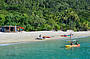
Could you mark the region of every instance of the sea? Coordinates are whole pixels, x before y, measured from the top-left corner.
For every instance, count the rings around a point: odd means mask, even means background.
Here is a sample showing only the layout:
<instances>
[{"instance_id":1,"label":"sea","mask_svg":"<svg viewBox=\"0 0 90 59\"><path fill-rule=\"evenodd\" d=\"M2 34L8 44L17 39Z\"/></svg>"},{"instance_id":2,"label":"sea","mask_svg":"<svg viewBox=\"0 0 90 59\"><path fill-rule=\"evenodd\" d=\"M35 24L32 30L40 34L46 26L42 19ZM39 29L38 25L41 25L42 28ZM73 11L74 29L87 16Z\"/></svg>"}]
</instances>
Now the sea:
<instances>
[{"instance_id":1,"label":"sea","mask_svg":"<svg viewBox=\"0 0 90 59\"><path fill-rule=\"evenodd\" d=\"M68 43L63 39L49 40L42 41L28 42L23 43L11 44L1 44L0 47L0 59L90 59L90 37L85 37L81 38L74 38L74 40L78 40L80 44L80 47L66 48L65 49L65 45L70 44Z\"/></svg>"}]
</instances>

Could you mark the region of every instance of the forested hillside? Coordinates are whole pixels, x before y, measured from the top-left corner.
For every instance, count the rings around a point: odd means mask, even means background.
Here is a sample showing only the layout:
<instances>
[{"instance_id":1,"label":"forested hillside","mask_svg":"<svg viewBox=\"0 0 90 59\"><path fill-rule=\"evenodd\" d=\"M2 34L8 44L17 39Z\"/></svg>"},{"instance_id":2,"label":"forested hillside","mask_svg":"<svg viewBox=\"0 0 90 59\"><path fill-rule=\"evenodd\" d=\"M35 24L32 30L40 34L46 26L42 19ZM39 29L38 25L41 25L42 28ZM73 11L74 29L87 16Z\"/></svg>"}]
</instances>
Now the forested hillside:
<instances>
[{"instance_id":1,"label":"forested hillside","mask_svg":"<svg viewBox=\"0 0 90 59\"><path fill-rule=\"evenodd\" d=\"M65 30L63 31L70 29L75 30L73 31L86 30L90 29L90 0L0 0L0 26L11 25L15 25L22 26L24 27L26 31L30 31L45 30Z\"/></svg>"}]
</instances>

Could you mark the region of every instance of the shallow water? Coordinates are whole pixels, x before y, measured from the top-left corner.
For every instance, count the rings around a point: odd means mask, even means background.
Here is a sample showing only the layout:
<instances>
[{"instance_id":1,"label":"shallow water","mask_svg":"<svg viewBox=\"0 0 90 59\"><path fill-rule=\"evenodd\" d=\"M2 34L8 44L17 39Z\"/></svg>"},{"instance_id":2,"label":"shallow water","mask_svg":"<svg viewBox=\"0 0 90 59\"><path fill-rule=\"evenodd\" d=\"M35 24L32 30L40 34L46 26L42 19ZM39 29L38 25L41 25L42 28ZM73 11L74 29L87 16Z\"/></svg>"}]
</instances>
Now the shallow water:
<instances>
[{"instance_id":1,"label":"shallow water","mask_svg":"<svg viewBox=\"0 0 90 59\"><path fill-rule=\"evenodd\" d=\"M90 59L90 37L86 37L88 38L80 38L75 40L79 40L79 41L81 45L81 46L77 48L73 48L67 49L64 47L66 44L67 43L63 40L58 40L60 39L56 40L49 40L45 41L35 42L25 43L12 45L4 46L0 46L0 59Z\"/></svg>"}]
</instances>

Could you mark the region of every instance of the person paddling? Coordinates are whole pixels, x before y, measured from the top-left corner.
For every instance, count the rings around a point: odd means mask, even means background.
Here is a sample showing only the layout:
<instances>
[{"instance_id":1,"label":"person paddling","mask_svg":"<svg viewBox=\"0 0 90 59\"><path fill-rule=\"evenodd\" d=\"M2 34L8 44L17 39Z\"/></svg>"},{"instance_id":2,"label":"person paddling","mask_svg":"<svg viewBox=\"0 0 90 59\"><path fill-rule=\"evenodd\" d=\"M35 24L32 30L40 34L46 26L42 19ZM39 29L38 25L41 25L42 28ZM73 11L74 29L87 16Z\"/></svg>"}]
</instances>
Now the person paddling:
<instances>
[{"instance_id":1,"label":"person paddling","mask_svg":"<svg viewBox=\"0 0 90 59\"><path fill-rule=\"evenodd\" d=\"M74 45L72 41L71 44L72 45Z\"/></svg>"},{"instance_id":2,"label":"person paddling","mask_svg":"<svg viewBox=\"0 0 90 59\"><path fill-rule=\"evenodd\" d=\"M75 43L77 46L79 44L77 40Z\"/></svg>"}]
</instances>

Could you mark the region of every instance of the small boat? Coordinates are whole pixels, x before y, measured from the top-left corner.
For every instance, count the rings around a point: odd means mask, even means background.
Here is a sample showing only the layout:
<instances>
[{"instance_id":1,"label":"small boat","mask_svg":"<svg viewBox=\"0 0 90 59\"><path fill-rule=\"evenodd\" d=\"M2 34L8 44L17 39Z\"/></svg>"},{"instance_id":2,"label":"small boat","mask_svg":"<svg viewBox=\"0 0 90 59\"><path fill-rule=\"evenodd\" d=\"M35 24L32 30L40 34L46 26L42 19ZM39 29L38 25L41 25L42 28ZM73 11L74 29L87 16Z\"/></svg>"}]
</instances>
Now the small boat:
<instances>
[{"instance_id":1,"label":"small boat","mask_svg":"<svg viewBox=\"0 0 90 59\"><path fill-rule=\"evenodd\" d=\"M76 47L80 47L80 44L76 45L65 45L66 48Z\"/></svg>"}]
</instances>

